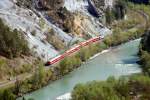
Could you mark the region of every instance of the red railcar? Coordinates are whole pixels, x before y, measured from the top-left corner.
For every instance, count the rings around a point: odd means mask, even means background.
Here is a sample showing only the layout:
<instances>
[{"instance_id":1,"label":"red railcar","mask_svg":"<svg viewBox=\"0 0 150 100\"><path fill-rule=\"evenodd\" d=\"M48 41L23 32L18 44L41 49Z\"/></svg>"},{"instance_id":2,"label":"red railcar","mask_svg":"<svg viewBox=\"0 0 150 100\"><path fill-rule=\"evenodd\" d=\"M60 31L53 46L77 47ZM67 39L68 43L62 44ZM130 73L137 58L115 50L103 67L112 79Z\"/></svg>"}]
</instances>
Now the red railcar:
<instances>
[{"instance_id":1,"label":"red railcar","mask_svg":"<svg viewBox=\"0 0 150 100\"><path fill-rule=\"evenodd\" d=\"M80 50L80 45L76 45L76 46L66 51L65 54L67 56L75 52Z\"/></svg>"},{"instance_id":2,"label":"red railcar","mask_svg":"<svg viewBox=\"0 0 150 100\"><path fill-rule=\"evenodd\" d=\"M63 54L58 56L57 56L49 61L45 64L46 66L54 64L65 58L65 55Z\"/></svg>"},{"instance_id":3,"label":"red railcar","mask_svg":"<svg viewBox=\"0 0 150 100\"><path fill-rule=\"evenodd\" d=\"M84 47L90 44L101 40L102 39L104 38L101 38L100 36L98 37L93 38L81 43L78 45L77 45L74 47L66 51L64 54L57 56L49 61L45 64L46 66L54 64L60 61L71 54L80 50L82 46L83 47Z\"/></svg>"}]
</instances>

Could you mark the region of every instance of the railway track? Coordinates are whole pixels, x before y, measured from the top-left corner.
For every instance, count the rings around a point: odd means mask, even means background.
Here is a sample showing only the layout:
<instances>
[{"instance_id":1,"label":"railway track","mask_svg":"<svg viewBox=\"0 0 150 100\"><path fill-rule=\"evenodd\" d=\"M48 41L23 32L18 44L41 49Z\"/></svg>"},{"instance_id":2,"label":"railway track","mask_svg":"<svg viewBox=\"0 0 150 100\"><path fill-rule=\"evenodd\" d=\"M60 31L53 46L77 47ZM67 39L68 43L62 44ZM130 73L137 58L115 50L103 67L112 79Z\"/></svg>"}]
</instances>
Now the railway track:
<instances>
[{"instance_id":1,"label":"railway track","mask_svg":"<svg viewBox=\"0 0 150 100\"><path fill-rule=\"evenodd\" d=\"M59 55L46 62L45 66L49 66L57 63L64 59L66 57L74 53L79 51L82 47L85 47L91 44L99 41L103 39L103 37L99 36L92 38L86 41L82 42L79 44L71 48L62 54Z\"/></svg>"}]
</instances>

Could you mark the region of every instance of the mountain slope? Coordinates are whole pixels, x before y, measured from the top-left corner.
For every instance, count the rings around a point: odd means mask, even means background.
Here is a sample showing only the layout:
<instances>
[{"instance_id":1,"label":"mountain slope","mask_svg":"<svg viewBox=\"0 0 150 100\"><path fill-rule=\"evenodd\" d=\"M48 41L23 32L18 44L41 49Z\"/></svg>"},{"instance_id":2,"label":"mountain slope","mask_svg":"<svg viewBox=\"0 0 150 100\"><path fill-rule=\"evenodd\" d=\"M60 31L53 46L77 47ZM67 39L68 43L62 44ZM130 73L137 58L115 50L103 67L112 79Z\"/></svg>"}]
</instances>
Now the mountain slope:
<instances>
[{"instance_id":1,"label":"mountain slope","mask_svg":"<svg viewBox=\"0 0 150 100\"><path fill-rule=\"evenodd\" d=\"M89 12L89 9L94 10L90 6L94 7L95 12L96 10L95 5L93 1L81 0L60 0L57 2L51 2L47 0L42 0L34 1L32 5L28 3L30 2L28 1L7 0L3 1L0 1L0 17L5 23L6 24L13 29L17 29L23 32L29 44L30 49L32 49L34 55L39 57L46 61L51 58L54 57L59 54L60 51L67 47L68 49L68 45L73 44L75 43L72 43L76 41L80 41L99 35L106 35L106 33L110 33L109 29L108 29L98 20L104 20L101 18L97 18ZM98 12L100 16L103 16L101 11L101 13ZM40 7L36 5L40 3L39 2L41 3ZM46 7L48 10L44 11ZM61 44L58 47L57 44ZM57 4L58 2L59 6L55 4ZM44 8L44 10L42 9L40 8ZM53 8L51 7L54 6Z\"/></svg>"}]
</instances>

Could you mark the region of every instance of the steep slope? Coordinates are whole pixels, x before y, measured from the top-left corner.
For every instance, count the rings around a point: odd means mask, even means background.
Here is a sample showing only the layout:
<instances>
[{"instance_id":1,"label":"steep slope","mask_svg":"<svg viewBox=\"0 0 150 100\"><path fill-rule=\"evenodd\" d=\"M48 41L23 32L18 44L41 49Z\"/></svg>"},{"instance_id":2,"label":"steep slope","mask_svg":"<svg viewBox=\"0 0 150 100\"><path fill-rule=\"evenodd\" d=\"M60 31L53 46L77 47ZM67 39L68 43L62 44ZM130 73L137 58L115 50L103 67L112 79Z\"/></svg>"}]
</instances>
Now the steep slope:
<instances>
[{"instance_id":1,"label":"steep slope","mask_svg":"<svg viewBox=\"0 0 150 100\"><path fill-rule=\"evenodd\" d=\"M99 10L95 4L94 0L61 0L57 1L49 0L33 0L32 4L31 5L31 0L27 1L21 0L3 0L5 1L0 1L0 18L2 18L6 24L10 26L13 29L17 29L23 32L26 38L29 43L29 47L33 50L33 54L41 58L45 61L58 55L60 51L69 46L73 46L69 44L74 44L77 40L82 41L98 35L103 35L104 37L107 33L111 33L112 32L101 23L103 19L103 10ZM94 11L98 16L96 16L92 13L90 13Z\"/></svg>"},{"instance_id":2,"label":"steep slope","mask_svg":"<svg viewBox=\"0 0 150 100\"><path fill-rule=\"evenodd\" d=\"M24 32L24 34L29 43L30 48L34 50L32 51L35 51L35 54L40 57L44 59L42 60L48 60L46 59L51 58L57 55L58 53L58 51L53 47L54 46L50 44L46 41L47 35L45 34L48 34L49 30L54 29L55 32L56 30L55 34L58 34L58 38L59 38L65 42L67 43L67 42L72 38L63 32L61 30L45 20L44 17L41 16L28 9L19 7L13 2L10 0L6 0L4 1L0 1L0 18L2 18L6 24L7 24L13 29L17 29ZM33 36L32 33L35 32L35 33Z\"/></svg>"},{"instance_id":3,"label":"steep slope","mask_svg":"<svg viewBox=\"0 0 150 100\"><path fill-rule=\"evenodd\" d=\"M150 30L148 31L147 31L142 39L141 44L142 42L142 50L150 52Z\"/></svg>"},{"instance_id":4,"label":"steep slope","mask_svg":"<svg viewBox=\"0 0 150 100\"><path fill-rule=\"evenodd\" d=\"M140 56L140 62L139 63L141 64L141 68L142 68L144 74L150 76L150 30L146 32L144 37L143 37L141 41L141 46L140 44L141 48L139 49L140 53L139 58Z\"/></svg>"},{"instance_id":5,"label":"steep slope","mask_svg":"<svg viewBox=\"0 0 150 100\"><path fill-rule=\"evenodd\" d=\"M64 7L66 7L68 11L75 13L77 14L74 14L74 28L75 26L74 32L75 30L79 30L81 31L77 34L83 33L82 31L84 30L84 33L87 34L93 37L93 36L98 35L103 35L110 32L102 23L99 22L103 20L103 14L104 14L102 10L98 10L95 6L94 2L90 0L65 0Z\"/></svg>"},{"instance_id":6,"label":"steep slope","mask_svg":"<svg viewBox=\"0 0 150 100\"><path fill-rule=\"evenodd\" d=\"M64 7L68 8L66 9L72 12L76 11L76 10L80 11L78 10L86 10L87 5L88 7L88 2L85 0L65 0Z\"/></svg>"}]
</instances>

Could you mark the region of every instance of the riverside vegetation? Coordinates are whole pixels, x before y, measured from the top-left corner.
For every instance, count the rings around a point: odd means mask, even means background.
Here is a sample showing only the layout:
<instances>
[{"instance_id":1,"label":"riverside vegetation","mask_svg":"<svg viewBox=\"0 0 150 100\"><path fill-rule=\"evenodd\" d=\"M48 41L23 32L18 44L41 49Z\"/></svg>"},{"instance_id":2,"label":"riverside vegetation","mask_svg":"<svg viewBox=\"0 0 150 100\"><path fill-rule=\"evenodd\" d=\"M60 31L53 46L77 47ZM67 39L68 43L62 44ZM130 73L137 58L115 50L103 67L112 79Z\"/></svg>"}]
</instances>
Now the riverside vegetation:
<instances>
[{"instance_id":1,"label":"riverside vegetation","mask_svg":"<svg viewBox=\"0 0 150 100\"><path fill-rule=\"evenodd\" d=\"M85 84L79 84L75 86L73 91L72 94L72 99L75 100L100 100L98 99L105 100L149 100L150 98L150 87L149 89L150 83L150 76L149 78L150 72L150 31L148 31L144 36L141 42L140 46L139 55L141 59L140 60L141 68L143 69L143 73L140 75L133 75L129 77L122 77L118 79L116 79L113 77L108 78L106 81L97 81L89 82ZM108 40L106 37L105 43L111 46L118 45L118 44L128 40L136 38L142 35L149 27L150 23L148 18L147 21L148 23L145 24L145 27L134 30L135 31L125 32L121 31L122 29L122 25L118 25L119 29L116 30L119 30L112 35L113 36L108 37ZM145 13L149 18L150 16L150 7L149 5L141 4L135 4L130 2L126 2L129 8L135 11L141 11ZM121 34L116 34L119 32ZM129 0L125 0L127 1Z\"/></svg>"},{"instance_id":2,"label":"riverside vegetation","mask_svg":"<svg viewBox=\"0 0 150 100\"><path fill-rule=\"evenodd\" d=\"M107 37L102 41L91 45L81 49L79 52L66 58L59 63L59 65L50 67L49 69L45 69L42 63L43 62L39 63L40 61L34 63L37 63L35 70L32 73L32 77L29 78L25 80L16 80L15 85L14 85L10 87L6 87L9 89L1 89L0 98L1 96L0 100L15 100L16 97L28 92L38 89L46 85L52 81L56 80L60 78L64 75L67 74L75 69L80 66L83 62L87 61L90 57L99 52L112 46L115 46L127 41L138 38L142 36L147 27L146 25L138 27L131 27L130 25L131 28L127 30L124 30L129 27L127 26L132 24L134 26L140 23L138 20L131 21L134 19L126 20L121 20L116 24L110 24L110 27L114 28L114 25L118 27L114 29L113 34ZM97 89L95 90L95 88L99 87L99 84L101 84L101 82L91 83L93 84L97 84L97 85L94 86L90 85L92 90L93 87L94 87L93 91L101 91L96 93L104 93L104 95L108 95L112 94L112 96L115 95L114 99L118 98L119 99L118 95L122 98L121 100L125 99L126 95L129 97L126 98L130 98L130 93L132 94L133 91L128 91L133 88L127 88L129 86L130 82L122 79L119 79L123 81L121 81L113 79L114 85L110 86L111 85L105 85L100 86L101 90ZM144 76L140 76L141 78L134 77L135 82L139 83L140 84L139 86L143 87L140 93L143 93L145 88L149 83L149 79L148 78ZM74 100L83 100L81 99L76 99L76 92L74 92L79 90L78 85L73 92L73 96ZM17 54L18 57L21 54L26 54L26 49L23 51L19 51L21 49L19 49ZM126 87L124 88L120 88L116 91L114 87L120 85L115 84L120 84L123 83L120 87ZM85 98L88 92L90 97L90 92L87 91L84 95L81 93ZM85 89L82 90L82 87L85 88L86 86L81 86L81 92L83 92L87 90ZM95 98L97 94L95 94L91 92L93 95L91 97ZM9 57L16 57L16 55L13 55L10 52L11 56ZM122 92L122 94L115 94L118 91ZM18 40L14 39L14 42L10 42L10 43L14 43ZM102 81L102 84L110 84L106 82L103 83ZM22 44L17 45L22 48ZM110 100L109 98L105 99L105 98L102 100ZM118 12L124 12L124 9ZM138 80L142 80L143 81L140 83ZM102 88L103 86L107 89L102 89ZM128 5L124 8L128 8L129 4ZM4 31L5 33L10 32L8 31ZM136 87L134 83L131 87L134 86ZM19 35L17 34L16 38ZM119 90L119 89L123 89L124 90ZM120 96L121 95L125 95L125 96ZM133 4L131 3L131 5L135 5ZM4 28L2 27L2 29L6 29ZM11 44L7 44L8 46ZM133 90L136 89L134 87ZM89 99L83 98L87 100ZM146 4L145 7L147 7ZM128 11L128 9L125 10ZM142 83L142 82L146 82L144 83ZM139 6L141 5L136 5ZM112 19L115 20L117 19ZM93 99L96 100L98 99Z\"/></svg>"},{"instance_id":3,"label":"riverside vegetation","mask_svg":"<svg viewBox=\"0 0 150 100\"><path fill-rule=\"evenodd\" d=\"M72 100L138 100L149 100L150 98L149 94L150 92L150 87L149 89L150 82L150 78L147 76L143 76L135 75L129 78L125 77L122 77L118 79L116 79L113 77L108 78L106 81L97 81L89 82L85 84L79 84L75 86L73 91L72 94Z\"/></svg>"},{"instance_id":4,"label":"riverside vegetation","mask_svg":"<svg viewBox=\"0 0 150 100\"><path fill-rule=\"evenodd\" d=\"M144 74L150 76L150 31L146 32L146 33L141 42L140 48L140 52L139 55L141 59L140 58L140 63L142 67L141 67L143 70Z\"/></svg>"}]
</instances>

